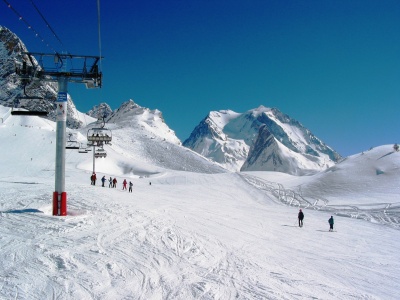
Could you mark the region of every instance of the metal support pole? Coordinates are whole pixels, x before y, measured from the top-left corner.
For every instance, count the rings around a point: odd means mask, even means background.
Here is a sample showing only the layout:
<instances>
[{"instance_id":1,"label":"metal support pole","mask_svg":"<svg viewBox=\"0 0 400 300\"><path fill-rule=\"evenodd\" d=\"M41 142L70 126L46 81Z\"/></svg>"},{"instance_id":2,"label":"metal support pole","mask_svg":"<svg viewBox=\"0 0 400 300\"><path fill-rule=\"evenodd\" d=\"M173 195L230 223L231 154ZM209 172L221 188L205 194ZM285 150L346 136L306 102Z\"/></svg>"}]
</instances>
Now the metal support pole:
<instances>
[{"instance_id":1,"label":"metal support pole","mask_svg":"<svg viewBox=\"0 0 400 300\"><path fill-rule=\"evenodd\" d=\"M93 173L91 174L95 174L95 146L93 143Z\"/></svg>"},{"instance_id":2,"label":"metal support pole","mask_svg":"<svg viewBox=\"0 0 400 300\"><path fill-rule=\"evenodd\" d=\"M68 79L65 77L58 77L58 95L56 103L57 106L56 111L56 120L57 124L56 131L56 152L55 175L55 191L53 194L53 215L62 216L67 216L67 206L66 204L67 198L65 190L65 158L66 136L67 105L67 93Z\"/></svg>"}]
</instances>

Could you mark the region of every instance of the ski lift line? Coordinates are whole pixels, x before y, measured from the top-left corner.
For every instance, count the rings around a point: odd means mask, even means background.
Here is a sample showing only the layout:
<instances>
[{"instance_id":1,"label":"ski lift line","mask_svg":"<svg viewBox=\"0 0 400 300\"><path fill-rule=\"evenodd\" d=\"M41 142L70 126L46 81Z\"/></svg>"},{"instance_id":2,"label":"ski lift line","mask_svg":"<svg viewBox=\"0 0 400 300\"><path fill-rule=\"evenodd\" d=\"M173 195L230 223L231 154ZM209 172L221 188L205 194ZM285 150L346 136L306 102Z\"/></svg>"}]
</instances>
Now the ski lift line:
<instances>
[{"instance_id":1,"label":"ski lift line","mask_svg":"<svg viewBox=\"0 0 400 300\"><path fill-rule=\"evenodd\" d=\"M30 0L31 3L34 7L45 23L49 29L53 34L55 38L59 41L62 46L64 47L64 45L58 36L54 31L53 29L43 15L33 1L34 0Z\"/></svg>"},{"instance_id":2,"label":"ski lift line","mask_svg":"<svg viewBox=\"0 0 400 300\"><path fill-rule=\"evenodd\" d=\"M35 37L39 38L41 41L41 42L45 43L47 47L49 47L54 53L58 53L57 52L51 45L47 43L43 37L39 34L39 32L32 27L25 18L23 18L21 14L6 0L3 0L3 1L7 6L7 7L11 9L21 22L22 20L28 28L28 29L32 30L35 35Z\"/></svg>"}]
</instances>

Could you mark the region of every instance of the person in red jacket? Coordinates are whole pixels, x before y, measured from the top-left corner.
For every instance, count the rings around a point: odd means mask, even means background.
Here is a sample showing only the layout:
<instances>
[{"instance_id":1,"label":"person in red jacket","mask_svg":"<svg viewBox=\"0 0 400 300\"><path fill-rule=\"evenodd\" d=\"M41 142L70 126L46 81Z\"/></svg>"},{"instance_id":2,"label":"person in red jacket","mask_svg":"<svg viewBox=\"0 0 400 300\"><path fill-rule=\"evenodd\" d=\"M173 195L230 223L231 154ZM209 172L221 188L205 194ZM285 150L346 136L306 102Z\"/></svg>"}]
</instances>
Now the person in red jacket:
<instances>
[{"instance_id":1,"label":"person in red jacket","mask_svg":"<svg viewBox=\"0 0 400 300\"><path fill-rule=\"evenodd\" d=\"M124 179L123 184L123 191L124 189L127 190L127 183L126 179Z\"/></svg>"},{"instance_id":2,"label":"person in red jacket","mask_svg":"<svg viewBox=\"0 0 400 300\"><path fill-rule=\"evenodd\" d=\"M92 177L93 175L93 185L96 185L96 182L97 178L96 173L93 173Z\"/></svg>"}]
</instances>

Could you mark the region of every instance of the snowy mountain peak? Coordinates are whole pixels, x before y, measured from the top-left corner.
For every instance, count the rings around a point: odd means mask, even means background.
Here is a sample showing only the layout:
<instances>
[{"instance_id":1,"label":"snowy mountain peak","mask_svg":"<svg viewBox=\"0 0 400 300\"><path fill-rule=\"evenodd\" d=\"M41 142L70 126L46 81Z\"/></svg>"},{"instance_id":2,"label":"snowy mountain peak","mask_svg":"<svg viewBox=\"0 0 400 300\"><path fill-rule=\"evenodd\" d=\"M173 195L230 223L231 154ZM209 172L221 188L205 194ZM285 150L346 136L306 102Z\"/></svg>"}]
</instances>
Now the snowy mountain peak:
<instances>
[{"instance_id":1,"label":"snowy mountain peak","mask_svg":"<svg viewBox=\"0 0 400 300\"><path fill-rule=\"evenodd\" d=\"M257 114L269 112L275 109L267 107L266 107L262 105L258 106L260 107L250 110L254 115L259 115Z\"/></svg>"},{"instance_id":2,"label":"snowy mountain peak","mask_svg":"<svg viewBox=\"0 0 400 300\"><path fill-rule=\"evenodd\" d=\"M244 113L239 113L229 110L213 111L198 125L183 145L221 164L228 169L233 171L264 170L273 170L285 172L292 174L307 174L323 170L333 165L341 156L326 145L297 121L275 108L269 108L261 105Z\"/></svg>"},{"instance_id":3,"label":"snowy mountain peak","mask_svg":"<svg viewBox=\"0 0 400 300\"><path fill-rule=\"evenodd\" d=\"M1 46L3 49L0 50L0 54L3 58L4 57L6 53L2 53L2 50L6 50L7 52L7 56L11 57L27 50L26 46L23 43L17 36L16 34L15 34L7 28L3 26L0 25L0 39L2 46Z\"/></svg>"},{"instance_id":4,"label":"snowy mountain peak","mask_svg":"<svg viewBox=\"0 0 400 300\"><path fill-rule=\"evenodd\" d=\"M112 111L111 107L106 103L100 103L99 105L95 105L91 110L86 113L88 115L94 118L100 119L104 117L104 118L108 118L111 115Z\"/></svg>"},{"instance_id":5,"label":"snowy mountain peak","mask_svg":"<svg viewBox=\"0 0 400 300\"><path fill-rule=\"evenodd\" d=\"M169 128L167 124L166 124L162 115L162 112L157 109L153 110L141 106L136 103L131 99L121 104L121 106L110 114L107 119L107 123L115 123L121 126L126 127L130 127L135 128L140 130L144 130L148 131L150 135L158 137L169 141L175 144L181 144L181 142L176 136L174 131Z\"/></svg>"}]
</instances>

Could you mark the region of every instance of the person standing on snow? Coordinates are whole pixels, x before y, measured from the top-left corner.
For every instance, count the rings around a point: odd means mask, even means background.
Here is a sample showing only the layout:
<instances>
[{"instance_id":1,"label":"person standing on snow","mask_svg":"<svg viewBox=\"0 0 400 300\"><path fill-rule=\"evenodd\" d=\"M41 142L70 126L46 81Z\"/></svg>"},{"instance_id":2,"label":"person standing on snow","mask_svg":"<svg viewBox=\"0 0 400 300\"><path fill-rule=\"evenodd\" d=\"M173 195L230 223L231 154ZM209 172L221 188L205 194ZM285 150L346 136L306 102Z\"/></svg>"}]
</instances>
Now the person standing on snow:
<instances>
[{"instance_id":1,"label":"person standing on snow","mask_svg":"<svg viewBox=\"0 0 400 300\"><path fill-rule=\"evenodd\" d=\"M133 184L130 180L129 185L129 192L132 192L132 188Z\"/></svg>"},{"instance_id":2,"label":"person standing on snow","mask_svg":"<svg viewBox=\"0 0 400 300\"><path fill-rule=\"evenodd\" d=\"M94 185L94 174L92 174L90 178L91 180L91 185Z\"/></svg>"},{"instance_id":3,"label":"person standing on snow","mask_svg":"<svg viewBox=\"0 0 400 300\"><path fill-rule=\"evenodd\" d=\"M300 208L298 215L299 227L302 227L303 225L304 214Z\"/></svg>"},{"instance_id":4,"label":"person standing on snow","mask_svg":"<svg viewBox=\"0 0 400 300\"><path fill-rule=\"evenodd\" d=\"M96 185L96 182L97 178L96 173L93 173L93 185Z\"/></svg>"},{"instance_id":5,"label":"person standing on snow","mask_svg":"<svg viewBox=\"0 0 400 300\"><path fill-rule=\"evenodd\" d=\"M104 175L101 180L102 182L102 187L106 186L105 185L106 179Z\"/></svg>"},{"instance_id":6,"label":"person standing on snow","mask_svg":"<svg viewBox=\"0 0 400 300\"><path fill-rule=\"evenodd\" d=\"M123 186L122 190L126 189L125 190L128 188L127 187L127 182L125 178L123 182Z\"/></svg>"},{"instance_id":7,"label":"person standing on snow","mask_svg":"<svg viewBox=\"0 0 400 300\"><path fill-rule=\"evenodd\" d=\"M110 177L108 181L109 181L109 188L112 188L113 184L113 180L111 176Z\"/></svg>"},{"instance_id":8,"label":"person standing on snow","mask_svg":"<svg viewBox=\"0 0 400 300\"><path fill-rule=\"evenodd\" d=\"M117 180L115 177L113 180L113 188L116 188Z\"/></svg>"},{"instance_id":9,"label":"person standing on snow","mask_svg":"<svg viewBox=\"0 0 400 300\"><path fill-rule=\"evenodd\" d=\"M330 226L330 227L329 231L333 231L334 220L332 215L329 220L328 221L328 222Z\"/></svg>"}]
</instances>

